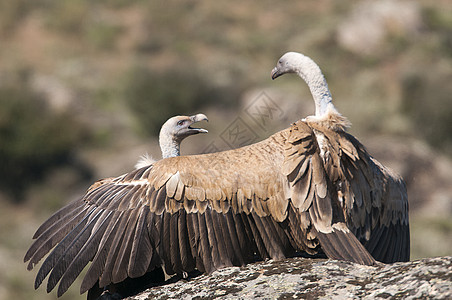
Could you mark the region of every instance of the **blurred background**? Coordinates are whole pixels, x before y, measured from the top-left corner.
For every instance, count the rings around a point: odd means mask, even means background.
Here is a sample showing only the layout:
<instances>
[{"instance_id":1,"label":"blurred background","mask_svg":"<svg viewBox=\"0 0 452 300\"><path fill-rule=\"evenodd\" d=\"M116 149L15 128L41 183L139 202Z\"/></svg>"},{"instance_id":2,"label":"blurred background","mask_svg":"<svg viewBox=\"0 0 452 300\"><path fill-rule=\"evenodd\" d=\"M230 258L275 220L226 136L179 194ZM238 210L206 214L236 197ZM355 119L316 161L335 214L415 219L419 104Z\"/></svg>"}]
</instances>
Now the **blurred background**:
<instances>
[{"instance_id":1,"label":"blurred background","mask_svg":"<svg viewBox=\"0 0 452 300\"><path fill-rule=\"evenodd\" d=\"M45 286L34 292L33 285L37 270L27 271L23 258L36 228L57 209L82 194L95 179L119 175L132 169L139 156L147 152L156 158L160 157L157 137L160 126L171 116L205 113L211 122L199 125L209 130L208 134L191 137L182 143L182 154L189 154L222 150L263 139L314 111L311 94L299 77L286 75L272 82L270 72L281 55L290 50L304 53L314 59L321 67L328 81L336 106L354 124L350 130L376 158L402 175L407 183L410 202L412 259L452 254L452 1L396 1L190 1L60 0L0 1L0 299L54 299L57 293L46 294ZM247 129L239 144L227 134L229 129L238 127ZM78 280L62 299L81 299Z\"/></svg>"}]
</instances>

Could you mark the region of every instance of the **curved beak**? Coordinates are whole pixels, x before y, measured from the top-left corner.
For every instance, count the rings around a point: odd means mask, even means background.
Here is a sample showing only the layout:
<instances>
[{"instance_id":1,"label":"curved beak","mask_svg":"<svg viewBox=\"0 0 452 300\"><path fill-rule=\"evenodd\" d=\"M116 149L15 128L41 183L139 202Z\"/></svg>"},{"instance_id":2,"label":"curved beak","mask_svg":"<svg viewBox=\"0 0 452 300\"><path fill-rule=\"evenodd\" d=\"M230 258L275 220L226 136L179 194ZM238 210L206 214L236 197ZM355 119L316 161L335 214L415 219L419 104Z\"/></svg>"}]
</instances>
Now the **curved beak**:
<instances>
[{"instance_id":1,"label":"curved beak","mask_svg":"<svg viewBox=\"0 0 452 300\"><path fill-rule=\"evenodd\" d=\"M202 114L195 114L197 115L190 116L190 118L192 122L191 124L188 128L192 134L203 133L207 133L209 132L205 129L201 128L195 128L191 127L192 124L203 121L207 121L208 123L208 119L206 115Z\"/></svg>"},{"instance_id":2,"label":"curved beak","mask_svg":"<svg viewBox=\"0 0 452 300\"><path fill-rule=\"evenodd\" d=\"M273 80L282 75L282 74L278 68L276 67L272 69L271 74L272 80Z\"/></svg>"}]
</instances>

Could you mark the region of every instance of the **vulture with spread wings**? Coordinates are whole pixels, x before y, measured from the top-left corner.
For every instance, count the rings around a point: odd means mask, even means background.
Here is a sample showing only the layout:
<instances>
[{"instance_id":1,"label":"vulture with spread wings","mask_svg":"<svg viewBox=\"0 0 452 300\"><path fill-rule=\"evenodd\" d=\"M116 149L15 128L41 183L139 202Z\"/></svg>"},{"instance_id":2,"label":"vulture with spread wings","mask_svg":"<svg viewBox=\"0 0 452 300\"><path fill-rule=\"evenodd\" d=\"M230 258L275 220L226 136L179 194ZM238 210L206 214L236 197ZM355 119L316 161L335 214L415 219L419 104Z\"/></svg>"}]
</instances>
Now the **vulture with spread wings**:
<instances>
[{"instance_id":1,"label":"vulture with spread wings","mask_svg":"<svg viewBox=\"0 0 452 300\"><path fill-rule=\"evenodd\" d=\"M289 73L298 73L310 87L316 106L316 114L302 120L258 143L233 150L201 155L170 157L123 175L92 186L82 198L62 208L40 227L34 236L36 240L25 257L30 269L50 250L37 275L35 284L36 289L50 272L47 288L50 292L59 282L58 295L63 294L87 264L91 262L81 287L81 294L97 284L102 287L131 278L139 277L163 265L167 274L180 274L196 270L209 273L221 267L238 266L260 259L280 259L302 253L313 254L324 253L330 258L372 265L376 260L384 262L405 261L409 259L408 203L404 182L401 178L375 160L357 140L345 131L349 123L333 106L327 84L318 66L310 58L298 53L287 53L279 61L272 73L273 78Z\"/></svg>"}]
</instances>

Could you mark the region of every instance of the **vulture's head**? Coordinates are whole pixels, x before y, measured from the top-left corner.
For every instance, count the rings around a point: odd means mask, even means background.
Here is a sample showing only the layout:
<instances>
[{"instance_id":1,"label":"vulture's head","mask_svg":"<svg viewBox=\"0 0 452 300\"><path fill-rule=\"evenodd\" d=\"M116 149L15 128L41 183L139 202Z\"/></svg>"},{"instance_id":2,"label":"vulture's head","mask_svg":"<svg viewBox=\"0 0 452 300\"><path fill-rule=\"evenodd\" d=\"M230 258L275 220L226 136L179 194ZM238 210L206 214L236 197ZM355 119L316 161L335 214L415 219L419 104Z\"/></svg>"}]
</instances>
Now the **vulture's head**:
<instances>
[{"instance_id":1,"label":"vulture's head","mask_svg":"<svg viewBox=\"0 0 452 300\"><path fill-rule=\"evenodd\" d=\"M306 73L311 72L311 68L318 66L308 57L300 53L292 52L288 52L281 57L278 61L276 66L271 73L272 79L276 79L278 77L287 73L296 73L300 75L300 76L304 78Z\"/></svg>"},{"instance_id":2,"label":"vulture's head","mask_svg":"<svg viewBox=\"0 0 452 300\"><path fill-rule=\"evenodd\" d=\"M208 121L208 118L203 114L197 114L192 116L176 116L169 119L164 123L161 129L160 134L160 138L163 135L167 137L171 137L172 140L180 142L188 136L197 134L201 133L205 133L209 132L205 129L192 127L192 125L198 122L203 121Z\"/></svg>"}]
</instances>

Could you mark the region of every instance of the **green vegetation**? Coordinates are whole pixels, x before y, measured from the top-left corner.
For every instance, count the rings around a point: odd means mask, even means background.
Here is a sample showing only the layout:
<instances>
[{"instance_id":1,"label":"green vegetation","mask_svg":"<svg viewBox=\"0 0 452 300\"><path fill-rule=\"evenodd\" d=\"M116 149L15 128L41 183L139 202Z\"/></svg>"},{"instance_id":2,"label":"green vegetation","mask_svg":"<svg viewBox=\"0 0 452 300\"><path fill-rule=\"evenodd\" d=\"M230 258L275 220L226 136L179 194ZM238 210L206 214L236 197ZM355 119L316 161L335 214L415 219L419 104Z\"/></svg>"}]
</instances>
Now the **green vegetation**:
<instances>
[{"instance_id":1,"label":"green vegetation","mask_svg":"<svg viewBox=\"0 0 452 300\"><path fill-rule=\"evenodd\" d=\"M22 76L20 82L13 83L0 87L0 183L1 188L11 194L15 200L21 200L29 185L42 178L44 174L57 165L67 164L73 152L77 149L77 145L83 143L87 140L87 129L77 122L71 114L65 113L58 114L53 112L43 98L35 92L27 88L26 76Z\"/></svg>"},{"instance_id":2,"label":"green vegetation","mask_svg":"<svg viewBox=\"0 0 452 300\"><path fill-rule=\"evenodd\" d=\"M153 136L157 136L161 126L170 116L184 114L188 115L196 113L209 106L230 106L234 105L240 93L239 89L231 87L227 89L214 86L211 82L204 78L194 68L182 68L179 70L171 70L163 72L158 71L154 71L140 67L136 67L128 73L124 90L124 96L133 112L139 122L139 128L147 134Z\"/></svg>"},{"instance_id":3,"label":"green vegetation","mask_svg":"<svg viewBox=\"0 0 452 300\"><path fill-rule=\"evenodd\" d=\"M11 31L15 29L16 25L26 16L29 11L35 7L35 4L30 2L26 0L10 1L6 0L0 0L0 35L8 35Z\"/></svg>"},{"instance_id":4,"label":"green vegetation","mask_svg":"<svg viewBox=\"0 0 452 300\"><path fill-rule=\"evenodd\" d=\"M403 110L413 121L413 126L417 133L434 146L452 154L452 137L451 133L452 123L452 103L451 99L452 91L452 86L449 84L450 78L441 74L431 74L419 73L422 75L411 75L406 78L403 85Z\"/></svg>"}]
</instances>

